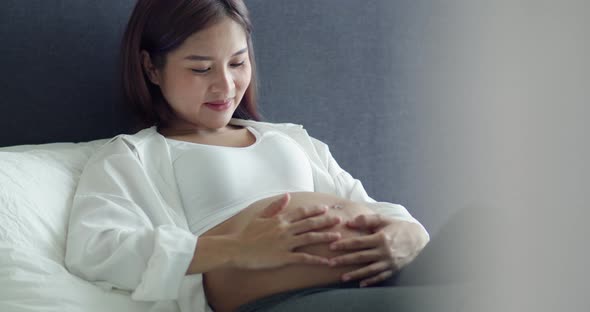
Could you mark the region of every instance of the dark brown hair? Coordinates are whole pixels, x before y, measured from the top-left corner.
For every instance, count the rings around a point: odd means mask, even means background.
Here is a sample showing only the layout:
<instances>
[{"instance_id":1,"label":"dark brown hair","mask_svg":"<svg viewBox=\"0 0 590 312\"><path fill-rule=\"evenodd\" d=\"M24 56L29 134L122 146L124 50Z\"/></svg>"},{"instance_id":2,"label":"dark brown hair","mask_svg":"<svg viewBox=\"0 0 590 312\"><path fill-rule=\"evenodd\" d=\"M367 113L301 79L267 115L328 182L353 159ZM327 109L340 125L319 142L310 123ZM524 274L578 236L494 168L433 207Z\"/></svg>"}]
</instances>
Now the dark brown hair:
<instances>
[{"instance_id":1,"label":"dark brown hair","mask_svg":"<svg viewBox=\"0 0 590 312\"><path fill-rule=\"evenodd\" d=\"M175 114L164 98L158 86L150 82L142 67L141 51L145 49L149 53L153 63L156 67L161 68L165 65L167 54L180 46L190 35L203 29L218 21L223 17L230 17L243 27L247 36L248 49L252 70L251 80L240 103L233 116L235 118L261 120L256 108L257 97L257 79L253 48L251 36L252 28L247 9L242 0L138 0L130 18L122 40L121 61L121 74L124 100L129 106L137 119L136 130L155 125L161 126L166 125L175 118Z\"/></svg>"}]
</instances>

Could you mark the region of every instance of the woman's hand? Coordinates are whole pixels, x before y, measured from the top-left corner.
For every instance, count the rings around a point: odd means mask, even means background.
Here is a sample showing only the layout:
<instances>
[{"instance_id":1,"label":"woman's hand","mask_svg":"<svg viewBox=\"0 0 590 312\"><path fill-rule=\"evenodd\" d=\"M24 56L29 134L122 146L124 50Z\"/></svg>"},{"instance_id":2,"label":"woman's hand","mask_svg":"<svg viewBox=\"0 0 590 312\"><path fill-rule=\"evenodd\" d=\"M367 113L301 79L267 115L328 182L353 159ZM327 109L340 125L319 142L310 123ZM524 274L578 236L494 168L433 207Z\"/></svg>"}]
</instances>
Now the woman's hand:
<instances>
[{"instance_id":1,"label":"woman's hand","mask_svg":"<svg viewBox=\"0 0 590 312\"><path fill-rule=\"evenodd\" d=\"M290 196L288 193L269 205L241 231L233 235L237 246L237 250L232 259L232 267L244 269L265 269L278 268L290 264L329 264L329 259L301 252L296 252L292 250L303 246L321 243L332 243L341 237L339 232L313 232L321 229L325 229L340 223L340 218L324 215L328 208L324 206L301 207L287 211L282 211L289 204Z\"/></svg>"},{"instance_id":2,"label":"woman's hand","mask_svg":"<svg viewBox=\"0 0 590 312\"><path fill-rule=\"evenodd\" d=\"M347 227L365 230L372 234L353 238L343 239L331 244L331 250L346 250L352 252L347 254L335 257L330 260L330 266L354 264L367 264L366 266L355 271L349 272L342 276L342 281L358 280L362 279L360 286L363 287L378 283L392 276L394 272L412 261L424 247L428 240L427 235L418 224L386 217L378 214L365 215L356 216L353 220L347 222Z\"/></svg>"}]
</instances>

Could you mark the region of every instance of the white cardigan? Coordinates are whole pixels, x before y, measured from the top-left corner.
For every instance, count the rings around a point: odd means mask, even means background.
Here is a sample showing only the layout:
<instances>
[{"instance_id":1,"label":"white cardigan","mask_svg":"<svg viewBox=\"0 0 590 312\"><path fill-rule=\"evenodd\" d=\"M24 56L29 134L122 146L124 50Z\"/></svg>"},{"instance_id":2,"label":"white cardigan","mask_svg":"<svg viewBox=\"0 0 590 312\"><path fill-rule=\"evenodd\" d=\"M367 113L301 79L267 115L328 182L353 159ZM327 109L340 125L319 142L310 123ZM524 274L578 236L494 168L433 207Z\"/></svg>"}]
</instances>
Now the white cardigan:
<instances>
[{"instance_id":1,"label":"white cardigan","mask_svg":"<svg viewBox=\"0 0 590 312\"><path fill-rule=\"evenodd\" d=\"M118 135L104 144L89 160L82 174L74 197L68 232L65 263L71 272L104 287L132 291L132 299L155 302L152 311L190 311L211 311L204 294L201 274L185 275L197 243L197 237L189 231L177 187L167 142L154 126L132 135ZM306 153L312 166L315 191L332 194L365 204L378 213L420 224L403 206L384 202L377 202L368 196L361 183L339 167L331 155L327 145L309 136L300 124L276 124L237 119L231 119L230 124L253 127L261 133L270 129L283 132L294 139Z\"/></svg>"}]
</instances>

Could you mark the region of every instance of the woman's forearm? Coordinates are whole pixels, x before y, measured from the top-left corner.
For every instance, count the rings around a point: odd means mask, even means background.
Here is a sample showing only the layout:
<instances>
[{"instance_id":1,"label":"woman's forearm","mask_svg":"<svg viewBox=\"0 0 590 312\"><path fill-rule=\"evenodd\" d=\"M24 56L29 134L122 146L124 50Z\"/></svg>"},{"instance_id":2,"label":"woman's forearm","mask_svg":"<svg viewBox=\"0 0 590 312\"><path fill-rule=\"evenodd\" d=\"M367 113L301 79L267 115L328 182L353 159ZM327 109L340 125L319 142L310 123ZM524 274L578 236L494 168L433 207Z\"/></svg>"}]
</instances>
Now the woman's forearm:
<instances>
[{"instance_id":1,"label":"woman's forearm","mask_svg":"<svg viewBox=\"0 0 590 312\"><path fill-rule=\"evenodd\" d=\"M186 273L186 275L203 273L218 269L226 269L231 267L232 263L233 255L235 255L236 245L236 240L227 235L217 235L213 236L202 236L198 238L193 258Z\"/></svg>"}]
</instances>

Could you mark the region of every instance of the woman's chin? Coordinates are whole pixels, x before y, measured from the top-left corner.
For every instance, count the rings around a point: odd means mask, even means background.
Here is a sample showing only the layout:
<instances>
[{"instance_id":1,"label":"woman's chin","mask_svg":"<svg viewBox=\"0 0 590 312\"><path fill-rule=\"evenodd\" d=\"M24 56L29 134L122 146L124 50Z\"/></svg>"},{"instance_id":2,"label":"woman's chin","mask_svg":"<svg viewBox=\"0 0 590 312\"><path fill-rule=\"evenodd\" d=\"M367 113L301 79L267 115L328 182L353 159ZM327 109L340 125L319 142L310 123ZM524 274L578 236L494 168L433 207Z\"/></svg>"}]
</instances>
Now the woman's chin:
<instances>
[{"instance_id":1,"label":"woman's chin","mask_svg":"<svg viewBox=\"0 0 590 312\"><path fill-rule=\"evenodd\" d=\"M202 127L213 130L217 130L225 128L230 122L232 118L233 114L233 110L231 111L226 111L221 113L219 112L210 113L205 120L201 122Z\"/></svg>"}]
</instances>

